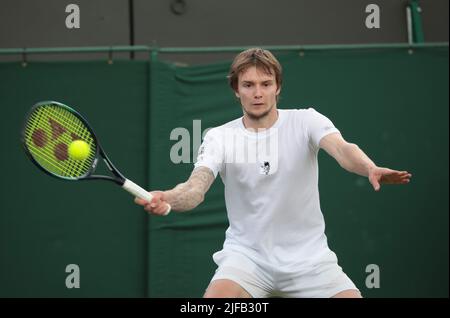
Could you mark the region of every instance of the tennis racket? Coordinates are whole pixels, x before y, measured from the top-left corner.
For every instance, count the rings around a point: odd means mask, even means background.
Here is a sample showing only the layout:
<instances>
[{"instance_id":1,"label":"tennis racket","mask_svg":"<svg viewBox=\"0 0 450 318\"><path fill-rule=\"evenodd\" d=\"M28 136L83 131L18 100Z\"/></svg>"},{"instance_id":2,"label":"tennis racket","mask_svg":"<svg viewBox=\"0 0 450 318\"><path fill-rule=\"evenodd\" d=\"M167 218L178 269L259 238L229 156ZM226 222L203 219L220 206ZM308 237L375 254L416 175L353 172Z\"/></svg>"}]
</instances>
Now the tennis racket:
<instances>
[{"instance_id":1,"label":"tennis racket","mask_svg":"<svg viewBox=\"0 0 450 318\"><path fill-rule=\"evenodd\" d=\"M114 182L133 195L150 202L153 196L147 191L123 176L110 160L102 148L95 133L86 120L75 110L63 104L53 101L43 101L34 105L27 115L21 137L23 146L27 155L36 166L49 175L60 179L72 181L89 180L105 180ZM75 140L82 140L89 146L87 156L75 159L69 155L69 147ZM94 174L99 160L103 159L112 176ZM167 203L166 216L172 208Z\"/></svg>"}]
</instances>

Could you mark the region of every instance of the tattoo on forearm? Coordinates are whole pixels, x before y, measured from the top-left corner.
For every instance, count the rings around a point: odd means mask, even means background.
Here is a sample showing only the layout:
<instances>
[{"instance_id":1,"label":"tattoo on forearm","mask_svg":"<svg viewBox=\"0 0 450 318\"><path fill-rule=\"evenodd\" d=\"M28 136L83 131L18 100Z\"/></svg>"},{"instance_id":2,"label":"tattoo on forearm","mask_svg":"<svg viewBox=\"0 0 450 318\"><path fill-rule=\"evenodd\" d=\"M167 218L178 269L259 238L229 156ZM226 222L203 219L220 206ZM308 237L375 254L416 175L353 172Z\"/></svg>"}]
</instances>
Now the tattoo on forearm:
<instances>
[{"instance_id":1,"label":"tattoo on forearm","mask_svg":"<svg viewBox=\"0 0 450 318\"><path fill-rule=\"evenodd\" d=\"M211 170L205 167L200 167L195 169L194 170L190 177L186 182L179 184L174 188L172 190L166 191L166 196L169 204L171 205L173 210L180 211L185 211L193 209L201 203L204 199L205 193L207 192L214 180L214 176Z\"/></svg>"}]
</instances>

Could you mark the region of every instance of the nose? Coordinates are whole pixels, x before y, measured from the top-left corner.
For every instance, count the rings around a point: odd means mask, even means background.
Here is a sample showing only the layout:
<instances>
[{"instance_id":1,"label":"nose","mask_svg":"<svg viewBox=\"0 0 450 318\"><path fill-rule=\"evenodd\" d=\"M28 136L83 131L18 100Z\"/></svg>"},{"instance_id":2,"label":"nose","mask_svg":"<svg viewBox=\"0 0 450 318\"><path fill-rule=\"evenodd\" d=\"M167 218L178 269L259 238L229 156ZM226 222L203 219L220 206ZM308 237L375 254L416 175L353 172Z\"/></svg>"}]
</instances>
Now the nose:
<instances>
[{"instance_id":1,"label":"nose","mask_svg":"<svg viewBox=\"0 0 450 318\"><path fill-rule=\"evenodd\" d=\"M261 88L257 85L255 87L254 98L257 99L262 98L262 92Z\"/></svg>"}]
</instances>

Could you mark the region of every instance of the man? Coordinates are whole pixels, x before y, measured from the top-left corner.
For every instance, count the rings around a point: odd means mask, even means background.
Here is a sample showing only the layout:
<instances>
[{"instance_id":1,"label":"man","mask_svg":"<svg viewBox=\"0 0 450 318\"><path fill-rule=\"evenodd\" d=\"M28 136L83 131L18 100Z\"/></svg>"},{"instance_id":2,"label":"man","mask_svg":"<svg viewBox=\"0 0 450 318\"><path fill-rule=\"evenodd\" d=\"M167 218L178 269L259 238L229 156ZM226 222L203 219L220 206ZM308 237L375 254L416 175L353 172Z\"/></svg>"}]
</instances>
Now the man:
<instances>
[{"instance_id":1,"label":"man","mask_svg":"<svg viewBox=\"0 0 450 318\"><path fill-rule=\"evenodd\" d=\"M376 166L357 145L346 142L330 120L313 109L289 110L277 109L277 101L281 90L282 74L281 65L269 51L254 47L237 55L230 69L229 82L243 108L243 117L208 131L200 148L197 162L189 179L170 190L152 192L155 198L149 203L137 198L135 202L152 214L165 215L167 202L176 211L188 211L200 204L219 172L225 186L225 199L230 226L227 231L223 249L212 256L218 267L203 297L361 297L360 292L338 264L336 255L329 249L324 231L325 225L319 202L317 154L321 147L346 170L367 177L376 191L380 190L380 184L407 184L410 180L411 174L405 171L397 171ZM270 151L261 147L271 143Z\"/></svg>"}]
</instances>

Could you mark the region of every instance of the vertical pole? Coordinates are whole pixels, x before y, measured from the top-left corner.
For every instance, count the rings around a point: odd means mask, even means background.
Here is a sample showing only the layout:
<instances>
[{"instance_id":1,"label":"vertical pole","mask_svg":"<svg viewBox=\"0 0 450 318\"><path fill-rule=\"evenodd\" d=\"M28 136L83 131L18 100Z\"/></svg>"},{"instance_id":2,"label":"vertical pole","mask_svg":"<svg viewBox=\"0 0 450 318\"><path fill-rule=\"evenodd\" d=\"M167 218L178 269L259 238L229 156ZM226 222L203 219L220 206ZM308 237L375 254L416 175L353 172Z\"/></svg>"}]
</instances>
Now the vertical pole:
<instances>
[{"instance_id":1,"label":"vertical pole","mask_svg":"<svg viewBox=\"0 0 450 318\"><path fill-rule=\"evenodd\" d=\"M419 4L419 0L411 0L409 4L409 5L411 12L412 29L413 33L413 39L414 43L423 43L425 42L424 37L422 21L421 12L422 12L421 8Z\"/></svg>"},{"instance_id":2,"label":"vertical pole","mask_svg":"<svg viewBox=\"0 0 450 318\"><path fill-rule=\"evenodd\" d=\"M152 176L152 171L151 144L152 133L151 129L153 120L154 90L154 84L156 80L157 76L156 74L158 57L158 50L157 45L153 44L149 53L148 72L148 95L147 130L147 143L146 147L147 165L147 178L146 182L149 189L153 189L151 174ZM147 250L146 271L147 275L146 284L146 296L147 298L151 297L151 275L150 271L153 270L150 268L151 260L151 227L152 217L147 213Z\"/></svg>"}]
</instances>

